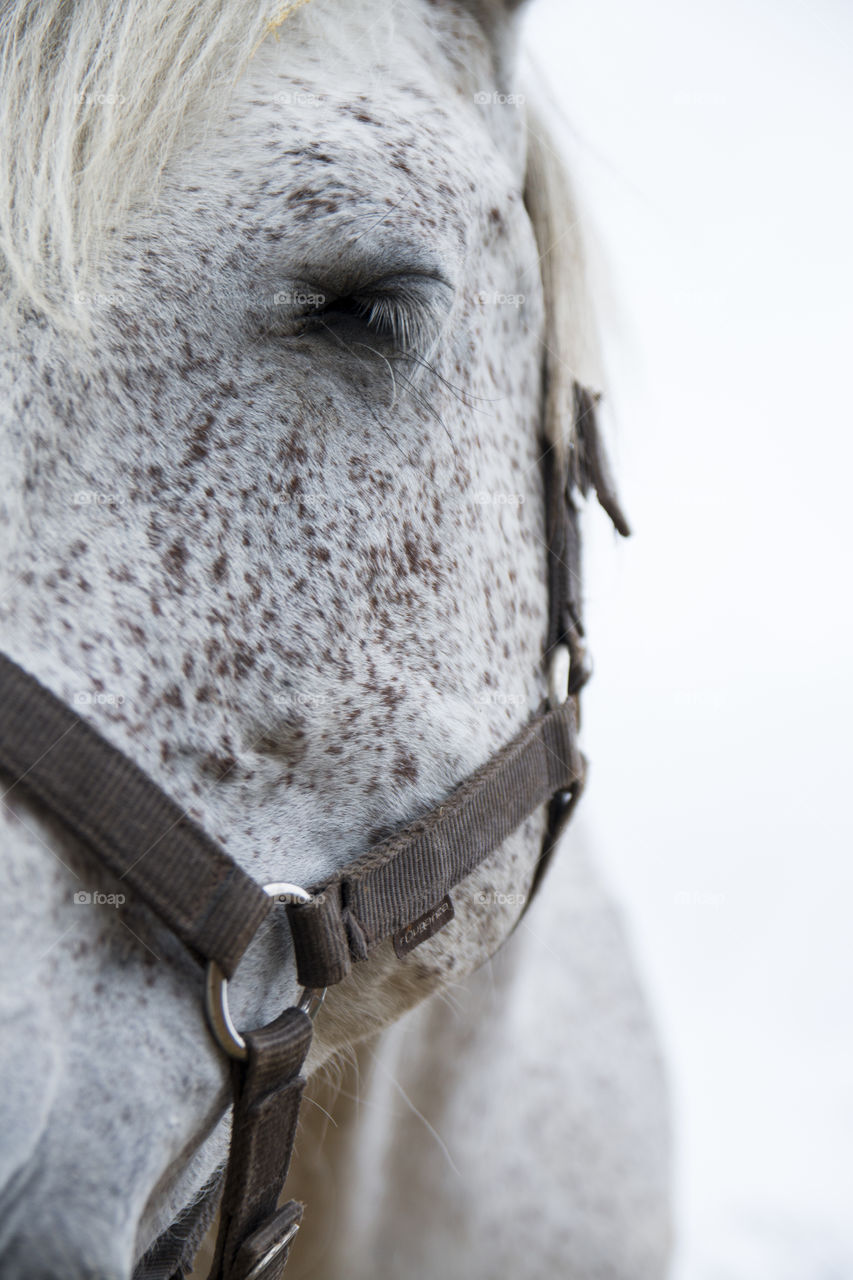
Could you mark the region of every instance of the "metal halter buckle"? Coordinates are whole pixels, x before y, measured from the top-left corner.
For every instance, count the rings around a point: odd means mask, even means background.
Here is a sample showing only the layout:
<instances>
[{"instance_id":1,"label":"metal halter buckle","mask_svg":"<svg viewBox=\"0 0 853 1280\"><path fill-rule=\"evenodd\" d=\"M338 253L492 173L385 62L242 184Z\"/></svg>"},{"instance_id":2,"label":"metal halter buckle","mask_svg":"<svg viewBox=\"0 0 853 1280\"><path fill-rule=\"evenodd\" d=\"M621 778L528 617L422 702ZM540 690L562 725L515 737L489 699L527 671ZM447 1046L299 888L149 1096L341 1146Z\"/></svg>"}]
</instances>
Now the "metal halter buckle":
<instances>
[{"instance_id":1,"label":"metal halter buckle","mask_svg":"<svg viewBox=\"0 0 853 1280\"><path fill-rule=\"evenodd\" d=\"M299 1222L294 1222L282 1238L271 1246L269 1250L258 1260L246 1276L244 1280L260 1280L265 1275L271 1262L291 1244L300 1226Z\"/></svg>"},{"instance_id":2,"label":"metal halter buckle","mask_svg":"<svg viewBox=\"0 0 853 1280\"><path fill-rule=\"evenodd\" d=\"M245 1061L248 1055L246 1041L236 1028L231 1017L228 999L228 981L217 963L211 960L207 966L205 986L205 1009L211 1032L219 1045L227 1055L239 1061ZM303 904L311 901L312 895L301 887L288 883L272 883L264 886L264 891L280 904L294 901ZM320 990L303 988L297 1004L313 1021L325 998L326 988Z\"/></svg>"}]
</instances>

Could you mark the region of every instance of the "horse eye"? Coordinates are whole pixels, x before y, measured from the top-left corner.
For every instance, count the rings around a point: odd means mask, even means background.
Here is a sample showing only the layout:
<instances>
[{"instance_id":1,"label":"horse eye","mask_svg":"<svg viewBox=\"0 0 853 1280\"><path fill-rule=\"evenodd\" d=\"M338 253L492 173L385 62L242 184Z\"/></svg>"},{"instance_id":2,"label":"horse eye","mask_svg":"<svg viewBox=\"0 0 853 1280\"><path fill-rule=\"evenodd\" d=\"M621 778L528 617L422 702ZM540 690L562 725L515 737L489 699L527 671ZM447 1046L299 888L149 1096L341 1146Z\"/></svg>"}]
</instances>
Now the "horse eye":
<instances>
[{"instance_id":1,"label":"horse eye","mask_svg":"<svg viewBox=\"0 0 853 1280\"><path fill-rule=\"evenodd\" d=\"M315 319L328 324L339 322L353 321L369 323L370 303L364 296L347 295L330 299L323 305L312 311L306 311L304 318L308 320Z\"/></svg>"},{"instance_id":2,"label":"horse eye","mask_svg":"<svg viewBox=\"0 0 853 1280\"><path fill-rule=\"evenodd\" d=\"M452 289L446 281L432 276L412 275L378 280L352 293L329 298L323 305L303 317L309 327L322 328L344 339L355 334L358 329L367 330L372 340L383 339L395 346L399 352L423 355L432 348L447 317L452 299Z\"/></svg>"},{"instance_id":3,"label":"horse eye","mask_svg":"<svg viewBox=\"0 0 853 1280\"><path fill-rule=\"evenodd\" d=\"M351 290L337 292L307 283L277 292L257 320L264 335L272 339L324 338L355 351L385 345L387 351L424 357L433 350L449 313L453 295L452 286L438 275L411 273L368 280Z\"/></svg>"}]
</instances>

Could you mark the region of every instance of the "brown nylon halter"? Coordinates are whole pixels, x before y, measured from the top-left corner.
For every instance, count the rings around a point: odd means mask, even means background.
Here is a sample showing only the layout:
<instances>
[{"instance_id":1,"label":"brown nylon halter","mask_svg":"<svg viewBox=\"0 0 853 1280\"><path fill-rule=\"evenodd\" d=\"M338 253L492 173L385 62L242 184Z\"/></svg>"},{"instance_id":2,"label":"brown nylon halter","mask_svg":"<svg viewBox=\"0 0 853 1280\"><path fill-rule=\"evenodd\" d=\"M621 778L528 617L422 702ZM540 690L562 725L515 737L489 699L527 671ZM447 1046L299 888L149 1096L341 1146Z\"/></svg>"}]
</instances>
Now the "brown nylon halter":
<instances>
[{"instance_id":1,"label":"brown nylon halter","mask_svg":"<svg viewBox=\"0 0 853 1280\"><path fill-rule=\"evenodd\" d=\"M596 424L597 397L575 383L573 446L565 459L547 445L544 453L549 612L546 658L553 687L548 705L440 806L354 860L330 881L311 886L309 901L287 905L299 979L307 990L339 983L382 942L433 909L542 804L549 804L546 834L525 905L526 909L581 792L586 764L577 747L577 694L587 678L580 607L580 540L575 495L593 489L621 535L629 533L609 476ZM208 970L208 993L225 990L225 985L273 904L273 898L249 876L136 765L14 662L0 653L0 768L20 789L45 808L113 874L127 883ZM300 1073L311 1043L312 1025L307 999L263 1028L245 1033L230 1049L213 1012L211 1028L233 1058L234 1106L232 1137L220 1208L220 1226L211 1280L279 1280L302 1215L302 1206L291 1200L277 1209L292 1153L304 1080ZM166 1280L186 1273L197 1241L169 1228L138 1265L134 1280Z\"/></svg>"}]
</instances>

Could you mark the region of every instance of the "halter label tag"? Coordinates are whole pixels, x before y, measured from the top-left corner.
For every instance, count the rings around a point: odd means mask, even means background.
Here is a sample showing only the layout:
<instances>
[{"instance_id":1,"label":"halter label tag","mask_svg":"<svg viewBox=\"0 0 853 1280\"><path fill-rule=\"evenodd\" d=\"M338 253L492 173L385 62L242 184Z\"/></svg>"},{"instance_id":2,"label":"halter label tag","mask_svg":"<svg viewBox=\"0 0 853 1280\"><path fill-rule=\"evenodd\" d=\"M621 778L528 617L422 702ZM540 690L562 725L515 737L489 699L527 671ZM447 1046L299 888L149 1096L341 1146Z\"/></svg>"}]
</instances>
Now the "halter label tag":
<instances>
[{"instance_id":1,"label":"halter label tag","mask_svg":"<svg viewBox=\"0 0 853 1280\"><path fill-rule=\"evenodd\" d=\"M415 920L393 935L393 947L398 958L402 959L418 946L433 936L455 917L454 906L448 894L438 905L430 909Z\"/></svg>"}]
</instances>

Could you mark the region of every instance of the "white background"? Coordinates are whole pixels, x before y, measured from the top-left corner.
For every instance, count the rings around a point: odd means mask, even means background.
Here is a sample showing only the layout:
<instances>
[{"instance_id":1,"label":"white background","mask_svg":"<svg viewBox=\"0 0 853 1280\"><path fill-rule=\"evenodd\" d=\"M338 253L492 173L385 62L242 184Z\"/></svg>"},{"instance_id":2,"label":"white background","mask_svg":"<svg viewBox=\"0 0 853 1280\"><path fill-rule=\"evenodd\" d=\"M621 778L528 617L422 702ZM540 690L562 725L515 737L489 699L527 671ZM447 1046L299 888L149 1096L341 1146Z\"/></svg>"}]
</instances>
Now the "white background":
<instances>
[{"instance_id":1,"label":"white background","mask_svg":"<svg viewBox=\"0 0 853 1280\"><path fill-rule=\"evenodd\" d=\"M652 0L539 0L529 15L528 40L566 114L565 144L595 232L609 370L611 450L636 537L617 547L602 514L589 511L588 624L597 673L585 699L585 746L593 765L585 810L609 878L623 903L666 1044L677 1108L680 1241L676 1280L849 1280L853 1275L853 957L853 847L850 542L853 231L853 7L841 0Z\"/></svg>"}]
</instances>

